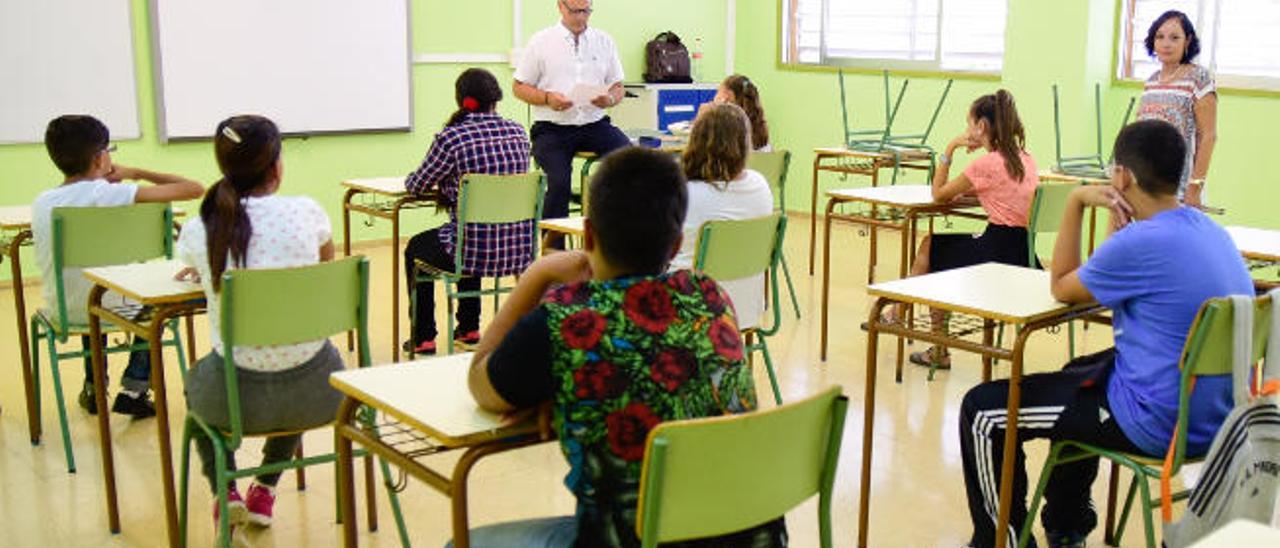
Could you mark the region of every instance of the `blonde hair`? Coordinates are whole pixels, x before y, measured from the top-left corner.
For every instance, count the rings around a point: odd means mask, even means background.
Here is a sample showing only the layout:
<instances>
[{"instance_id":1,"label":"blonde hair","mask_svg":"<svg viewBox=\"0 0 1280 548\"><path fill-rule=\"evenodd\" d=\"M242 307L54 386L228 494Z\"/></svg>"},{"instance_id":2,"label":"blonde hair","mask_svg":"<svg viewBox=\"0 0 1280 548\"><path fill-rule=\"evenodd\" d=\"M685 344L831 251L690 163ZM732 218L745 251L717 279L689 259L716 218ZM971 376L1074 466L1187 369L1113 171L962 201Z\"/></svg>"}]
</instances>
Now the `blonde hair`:
<instances>
[{"instance_id":1,"label":"blonde hair","mask_svg":"<svg viewBox=\"0 0 1280 548\"><path fill-rule=\"evenodd\" d=\"M749 118L742 108L730 103L710 105L694 122L688 144L682 156L682 162L686 176L690 180L701 180L713 184L720 182L726 183L735 179L745 170L747 157L751 150Z\"/></svg>"}]
</instances>

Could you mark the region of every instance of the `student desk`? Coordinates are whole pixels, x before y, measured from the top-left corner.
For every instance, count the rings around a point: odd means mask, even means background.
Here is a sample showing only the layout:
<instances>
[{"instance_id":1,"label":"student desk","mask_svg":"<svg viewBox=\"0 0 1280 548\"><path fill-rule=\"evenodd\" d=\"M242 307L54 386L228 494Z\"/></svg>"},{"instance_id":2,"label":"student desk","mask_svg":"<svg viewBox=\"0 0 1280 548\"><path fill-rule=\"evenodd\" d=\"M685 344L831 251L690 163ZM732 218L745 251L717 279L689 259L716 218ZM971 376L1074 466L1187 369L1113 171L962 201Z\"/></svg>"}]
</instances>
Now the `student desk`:
<instances>
[{"instance_id":1,"label":"student desk","mask_svg":"<svg viewBox=\"0 0 1280 548\"><path fill-rule=\"evenodd\" d=\"M90 268L84 270L84 274L94 285L89 296L89 324L94 379L104 379L105 363L101 337L103 320L147 341L150 349L151 371L151 388L154 393L161 476L168 542L171 547L179 546L167 396L161 341L165 325L170 319L202 312L205 307L205 296L199 284L174 279L175 274L183 268L183 264L173 259L152 262ZM110 527L111 532L118 533L120 528L109 412L106 402L106 383L94 381L94 386ZM102 306L102 296L109 289L139 304L121 310Z\"/></svg>"},{"instance_id":2,"label":"student desk","mask_svg":"<svg viewBox=\"0 0 1280 548\"><path fill-rule=\"evenodd\" d=\"M30 206L8 206L0 208L0 247L9 258L11 273L11 285L14 297L17 329L30 441L33 445L38 443L42 434L41 422L35 408L35 393L33 373L30 367L31 362L24 289L20 260L20 247L32 244L31 222L32 214Z\"/></svg>"},{"instance_id":3,"label":"student desk","mask_svg":"<svg viewBox=\"0 0 1280 548\"><path fill-rule=\"evenodd\" d=\"M543 241L542 254L548 253L549 249L547 246L548 240L548 234L556 234L573 237L580 238L584 235L584 216L575 216L566 218L544 219L539 221L538 226L543 232L542 243Z\"/></svg>"},{"instance_id":4,"label":"student desk","mask_svg":"<svg viewBox=\"0 0 1280 548\"><path fill-rule=\"evenodd\" d=\"M897 185L884 187L868 187L827 191L828 203L824 214L821 330L820 359L826 360L830 279L830 254L831 224L834 219L868 226L870 233L870 247L868 265L868 284L874 283L874 273L877 255L877 228L886 228L900 231L903 235L900 247L899 276L905 278L915 251L917 236L917 222L918 218L942 214L950 214L984 220L984 215L961 211L972 206L972 202L937 203L932 199L931 185ZM865 214L834 213L835 206L851 203L862 204L870 207L870 212Z\"/></svg>"},{"instance_id":5,"label":"student desk","mask_svg":"<svg viewBox=\"0 0 1280 548\"><path fill-rule=\"evenodd\" d=\"M344 546L349 548L357 545L354 500L353 461L353 441L451 498L454 547L469 547L469 529L467 513L467 477L474 464L485 456L550 440L546 421L531 420L513 425L504 425L501 416L478 409L467 388L467 376L473 354L465 353L426 359L395 366L376 367L338 372L331 375L330 383L344 395L335 425L338 459L339 500L342 518ZM415 459L452 450L464 450L450 477L432 469ZM366 405L381 416L372 430L361 417L360 409Z\"/></svg>"},{"instance_id":6,"label":"student desk","mask_svg":"<svg viewBox=\"0 0 1280 548\"><path fill-rule=\"evenodd\" d=\"M1237 247L1247 261L1250 270L1259 270L1280 265L1280 231L1276 230L1254 228L1238 226L1227 226L1226 229L1233 239ZM1275 287L1275 280L1262 280L1255 278L1255 286L1259 288L1266 288Z\"/></svg>"},{"instance_id":7,"label":"student desk","mask_svg":"<svg viewBox=\"0 0 1280 548\"><path fill-rule=\"evenodd\" d=\"M897 335L896 380L901 383L904 337L981 354L983 358L983 380L989 380L991 359L1007 360L1011 363L1008 415L1000 496L1000 506L996 530L1004 530L1008 522L1012 498L1013 467L1024 348L1029 335L1037 331L1104 311L1103 307L1093 303L1070 305L1056 301L1050 293L1049 272L995 263L979 265L876 284L868 288L868 293L875 298L866 327L868 333L864 409L858 547L867 546L870 497L878 338L882 334ZM953 313L951 324L952 334L932 332L925 320L910 320L888 323L881 321L882 309L896 303L927 306ZM994 327L998 321L1013 325L1017 334L1011 348L1007 349L993 344ZM983 332L982 343L962 338L975 330ZM1008 535L998 535L997 548L1003 548Z\"/></svg>"},{"instance_id":8,"label":"student desk","mask_svg":"<svg viewBox=\"0 0 1280 548\"><path fill-rule=\"evenodd\" d=\"M32 444L38 444L42 435L41 421L35 408L35 389L31 361L23 276L21 268L21 247L33 245L31 228L32 218L31 206L27 205L0 207L0 247L3 251L0 255L0 262L6 254L10 260L11 284L14 296L16 321L23 379L24 393L26 399L29 435ZM193 327L188 323L188 347L190 355L194 361L194 343L190 336ZM185 213L179 208L174 208L174 217L180 217Z\"/></svg>"},{"instance_id":9,"label":"student desk","mask_svg":"<svg viewBox=\"0 0 1280 548\"><path fill-rule=\"evenodd\" d=\"M401 210L420 208L437 203L437 196L433 194L423 195L413 194L406 191L403 177L344 180L340 185L346 188L342 202L343 244L344 256L351 256L350 216L352 211L391 221L391 283L392 295L391 320L392 330L391 334L392 360L398 362L400 358L399 316L401 288L399 282L401 274L400 223ZM353 334L348 334L348 350L354 347ZM363 194L370 199L360 202L355 199Z\"/></svg>"},{"instance_id":10,"label":"student desk","mask_svg":"<svg viewBox=\"0 0 1280 548\"><path fill-rule=\"evenodd\" d=\"M893 152L880 152L856 150L840 147L816 148L812 171L810 235L809 250L809 274L813 276L815 269L815 253L817 226L817 207L819 188L819 174L824 172L870 176L872 188L878 186L879 170L895 167L895 156ZM920 170L925 171L931 176L933 172L932 155L925 150L902 150L898 155L898 168Z\"/></svg>"}]
</instances>

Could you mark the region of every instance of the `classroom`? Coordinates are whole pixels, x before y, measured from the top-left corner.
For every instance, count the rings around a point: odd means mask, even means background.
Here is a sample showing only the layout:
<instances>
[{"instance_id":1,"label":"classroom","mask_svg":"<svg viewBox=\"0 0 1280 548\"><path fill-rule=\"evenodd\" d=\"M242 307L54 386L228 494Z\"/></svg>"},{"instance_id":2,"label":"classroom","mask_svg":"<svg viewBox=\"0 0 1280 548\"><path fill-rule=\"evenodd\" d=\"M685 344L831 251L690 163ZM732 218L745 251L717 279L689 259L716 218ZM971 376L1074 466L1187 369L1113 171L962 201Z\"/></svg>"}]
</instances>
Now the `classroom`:
<instances>
[{"instance_id":1,"label":"classroom","mask_svg":"<svg viewBox=\"0 0 1280 548\"><path fill-rule=\"evenodd\" d=\"M363 0L45 0L0 5L0 261L0 434L0 546L1031 546L1280 546L1280 249L1269 135L1280 118L1280 0L648 0Z\"/></svg>"}]
</instances>

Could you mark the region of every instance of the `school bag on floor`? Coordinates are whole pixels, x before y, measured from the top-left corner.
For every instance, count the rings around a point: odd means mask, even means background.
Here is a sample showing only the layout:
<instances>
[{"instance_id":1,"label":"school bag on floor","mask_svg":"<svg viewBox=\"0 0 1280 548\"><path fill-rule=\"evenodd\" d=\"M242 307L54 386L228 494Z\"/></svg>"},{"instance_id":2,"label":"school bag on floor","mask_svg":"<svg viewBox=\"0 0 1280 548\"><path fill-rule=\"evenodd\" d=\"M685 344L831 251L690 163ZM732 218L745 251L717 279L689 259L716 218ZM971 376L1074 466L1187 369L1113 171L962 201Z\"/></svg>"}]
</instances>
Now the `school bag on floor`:
<instances>
[{"instance_id":1,"label":"school bag on floor","mask_svg":"<svg viewBox=\"0 0 1280 548\"><path fill-rule=\"evenodd\" d=\"M1272 521L1280 494L1280 404L1280 309L1280 289L1271 291L1272 311L1270 331L1260 379L1252 379L1250 357L1253 341L1253 299L1241 296L1232 297L1234 317L1233 366L1233 390L1236 406L1224 421L1213 442L1205 460L1199 482L1192 488L1186 512L1178 522L1171 522L1170 478L1162 476L1161 491L1165 547L1176 548L1187 546L1233 520L1245 519L1269 525Z\"/></svg>"},{"instance_id":2,"label":"school bag on floor","mask_svg":"<svg viewBox=\"0 0 1280 548\"><path fill-rule=\"evenodd\" d=\"M659 34L646 44L645 50L646 60L646 70L643 76L645 83L692 83L691 72L691 64L689 51L676 34L671 31L667 31Z\"/></svg>"}]
</instances>

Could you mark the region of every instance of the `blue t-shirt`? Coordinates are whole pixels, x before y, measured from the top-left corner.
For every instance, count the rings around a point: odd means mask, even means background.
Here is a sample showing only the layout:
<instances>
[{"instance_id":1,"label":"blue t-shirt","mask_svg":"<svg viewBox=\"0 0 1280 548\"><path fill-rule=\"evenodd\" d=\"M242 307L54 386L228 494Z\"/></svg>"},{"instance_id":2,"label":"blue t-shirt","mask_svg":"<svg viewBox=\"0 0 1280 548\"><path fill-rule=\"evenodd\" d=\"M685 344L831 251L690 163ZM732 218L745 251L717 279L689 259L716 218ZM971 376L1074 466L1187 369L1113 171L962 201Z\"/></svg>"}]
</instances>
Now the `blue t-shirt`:
<instances>
[{"instance_id":1,"label":"blue t-shirt","mask_svg":"<svg viewBox=\"0 0 1280 548\"><path fill-rule=\"evenodd\" d=\"M1176 419L1180 378L1178 363L1189 329L1200 306L1208 299L1235 294L1253 295L1253 284L1239 251L1226 231L1202 213L1189 207L1180 207L1131 224L1112 235L1078 271L1079 278L1097 301L1114 312L1115 366L1106 389L1114 419L1131 441L1149 455L1162 455L1167 450ZM1200 378L1193 390L1189 420L1187 450L1191 455L1205 454L1216 432L1233 405L1230 375Z\"/></svg>"}]
</instances>

